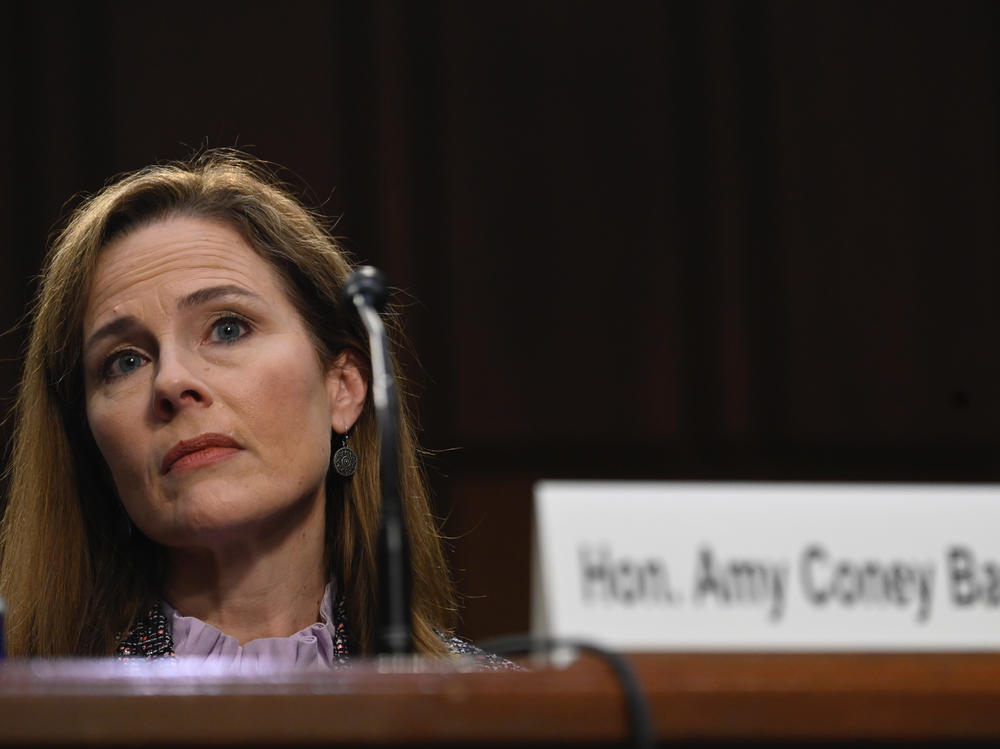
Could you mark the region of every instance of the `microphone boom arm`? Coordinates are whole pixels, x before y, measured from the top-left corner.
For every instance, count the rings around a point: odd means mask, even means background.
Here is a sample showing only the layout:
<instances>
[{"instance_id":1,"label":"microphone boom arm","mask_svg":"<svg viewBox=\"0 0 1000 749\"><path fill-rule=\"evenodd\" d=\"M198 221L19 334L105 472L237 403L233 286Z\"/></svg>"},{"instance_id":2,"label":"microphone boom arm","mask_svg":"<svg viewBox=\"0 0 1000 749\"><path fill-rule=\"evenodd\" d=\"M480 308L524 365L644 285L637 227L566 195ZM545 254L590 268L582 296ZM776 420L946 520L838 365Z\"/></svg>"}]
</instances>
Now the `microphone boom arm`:
<instances>
[{"instance_id":1,"label":"microphone boom arm","mask_svg":"<svg viewBox=\"0 0 1000 749\"><path fill-rule=\"evenodd\" d=\"M379 310L384 307L387 297L384 279L376 269L365 266L352 273L345 285L345 294L356 309L368 336L372 368L372 392L379 438L379 466L382 506L378 537L378 587L375 641L377 653L397 655L413 652L411 613L411 580L409 547L400 492L398 416L398 395L392 368L391 348Z\"/></svg>"}]
</instances>

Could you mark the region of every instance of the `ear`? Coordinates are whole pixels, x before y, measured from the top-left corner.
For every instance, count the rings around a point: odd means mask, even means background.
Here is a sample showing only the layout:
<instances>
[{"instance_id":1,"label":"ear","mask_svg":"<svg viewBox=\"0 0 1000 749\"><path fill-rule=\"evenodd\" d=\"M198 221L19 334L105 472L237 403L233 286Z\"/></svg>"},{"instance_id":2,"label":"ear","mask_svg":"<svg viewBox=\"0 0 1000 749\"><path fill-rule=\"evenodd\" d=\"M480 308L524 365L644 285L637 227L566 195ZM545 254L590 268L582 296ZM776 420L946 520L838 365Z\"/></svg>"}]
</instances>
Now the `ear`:
<instances>
[{"instance_id":1,"label":"ear","mask_svg":"<svg viewBox=\"0 0 1000 749\"><path fill-rule=\"evenodd\" d=\"M368 388L368 384L362 372L359 355L351 350L344 350L335 359L328 369L326 375L326 381L331 407L331 428L337 433L344 434L352 427L361 414Z\"/></svg>"}]
</instances>

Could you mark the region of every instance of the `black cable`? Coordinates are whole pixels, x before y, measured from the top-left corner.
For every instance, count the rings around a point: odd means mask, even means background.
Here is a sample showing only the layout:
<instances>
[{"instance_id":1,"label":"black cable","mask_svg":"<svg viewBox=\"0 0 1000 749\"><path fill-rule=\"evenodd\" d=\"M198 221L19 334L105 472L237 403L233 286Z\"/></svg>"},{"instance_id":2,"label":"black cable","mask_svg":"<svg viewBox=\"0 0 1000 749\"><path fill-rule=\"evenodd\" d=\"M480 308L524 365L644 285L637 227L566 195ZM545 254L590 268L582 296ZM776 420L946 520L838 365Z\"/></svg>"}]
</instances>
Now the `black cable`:
<instances>
[{"instance_id":1,"label":"black cable","mask_svg":"<svg viewBox=\"0 0 1000 749\"><path fill-rule=\"evenodd\" d=\"M484 651L501 655L510 655L520 653L550 652L560 648L570 648L592 654L602 659L611 666L621 685L626 702L628 717L634 745L638 749L653 749L655 745L655 733L650 708L632 666L623 655L586 641L561 638L526 636L496 637L478 644Z\"/></svg>"}]
</instances>

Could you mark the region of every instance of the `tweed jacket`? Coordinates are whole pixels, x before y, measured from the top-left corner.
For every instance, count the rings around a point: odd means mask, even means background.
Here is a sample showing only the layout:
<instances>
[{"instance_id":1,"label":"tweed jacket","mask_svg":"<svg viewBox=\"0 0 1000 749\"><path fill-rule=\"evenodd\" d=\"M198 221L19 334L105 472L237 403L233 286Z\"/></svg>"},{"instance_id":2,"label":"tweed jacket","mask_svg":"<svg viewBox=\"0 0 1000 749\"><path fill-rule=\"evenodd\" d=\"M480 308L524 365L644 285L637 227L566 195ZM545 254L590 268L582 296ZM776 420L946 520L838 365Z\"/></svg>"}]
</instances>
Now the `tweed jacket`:
<instances>
[{"instance_id":1,"label":"tweed jacket","mask_svg":"<svg viewBox=\"0 0 1000 749\"><path fill-rule=\"evenodd\" d=\"M167 617L160 605L156 604L147 610L120 642L117 648L117 656L122 659L171 657L176 655ZM483 670L499 670L517 668L513 663L499 656L485 652L460 638L451 635L439 634L451 654L471 656L477 667ZM339 596L333 607L333 622L334 662L340 666L349 665L351 654L349 650L345 624L347 620L345 597Z\"/></svg>"}]
</instances>

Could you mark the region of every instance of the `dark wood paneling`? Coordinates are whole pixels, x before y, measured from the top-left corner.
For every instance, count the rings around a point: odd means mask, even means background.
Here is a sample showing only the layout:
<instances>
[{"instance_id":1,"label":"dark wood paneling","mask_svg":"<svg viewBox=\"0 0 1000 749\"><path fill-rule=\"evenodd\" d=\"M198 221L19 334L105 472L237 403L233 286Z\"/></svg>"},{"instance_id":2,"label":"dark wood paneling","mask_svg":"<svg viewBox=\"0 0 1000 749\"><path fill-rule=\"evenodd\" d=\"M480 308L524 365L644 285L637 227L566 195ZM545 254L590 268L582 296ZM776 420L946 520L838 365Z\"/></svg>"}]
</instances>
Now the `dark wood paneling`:
<instances>
[{"instance_id":1,"label":"dark wood paneling","mask_svg":"<svg viewBox=\"0 0 1000 749\"><path fill-rule=\"evenodd\" d=\"M107 0L75 6L17 3L5 28L1 84L10 104L0 118L0 141L8 158L0 193L4 273L0 274L0 325L9 329L22 314L50 227L68 197L122 170L184 154L201 145L241 145L287 168L286 175L332 218L359 256L382 266L399 287L416 356L405 359L419 396L427 446L442 450L431 471L467 601L467 632L475 637L526 626L530 485L544 477L991 480L1000 479L1000 354L993 342L1000 318L994 287L997 276L997 7L987 2L815 2L611 3L319 2L140 5ZM0 393L13 388L22 336L0 338Z\"/></svg>"}]
</instances>

